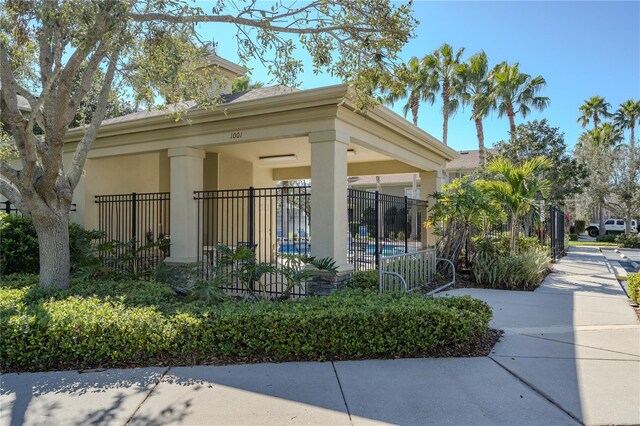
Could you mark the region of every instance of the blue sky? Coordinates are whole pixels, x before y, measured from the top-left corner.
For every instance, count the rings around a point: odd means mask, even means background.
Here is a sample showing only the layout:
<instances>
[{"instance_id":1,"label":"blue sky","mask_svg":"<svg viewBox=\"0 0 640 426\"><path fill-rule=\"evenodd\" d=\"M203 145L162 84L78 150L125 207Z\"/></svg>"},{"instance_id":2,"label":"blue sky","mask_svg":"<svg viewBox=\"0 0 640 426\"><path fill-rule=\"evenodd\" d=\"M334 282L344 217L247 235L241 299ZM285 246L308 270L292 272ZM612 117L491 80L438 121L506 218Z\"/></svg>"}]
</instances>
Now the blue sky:
<instances>
[{"instance_id":1,"label":"blue sky","mask_svg":"<svg viewBox=\"0 0 640 426\"><path fill-rule=\"evenodd\" d=\"M526 120L547 118L552 125L560 128L568 145L573 146L583 129L576 121L578 114L577 110L584 100L594 95L604 96L614 108L629 98L640 99L640 1L568 1L564 2L548 1L416 1L414 5L415 16L420 22L415 38L405 46L401 57L423 56L446 42L455 48L465 47L465 58L481 50L486 52L492 65L502 61L519 62L521 71L535 76L542 75L548 83L542 94L550 98L550 105L543 113L533 112ZM458 150L478 148L475 127L469 119L470 110L460 111L449 123L449 145ZM440 139L442 135L441 104L437 103L432 106L422 105L418 125ZM488 146L499 140L507 138L508 120L494 115L485 121L485 139ZM218 43L218 53L227 59L237 60L236 45L232 42L230 28L217 28L214 38ZM323 75L315 76L309 68L299 79L303 89L339 83L336 79ZM252 79L267 82L271 79L259 64L248 64L253 68ZM392 108L401 114L402 102ZM517 117L516 123L524 122L522 117ZM301 58L307 57L301 51Z\"/></svg>"}]
</instances>

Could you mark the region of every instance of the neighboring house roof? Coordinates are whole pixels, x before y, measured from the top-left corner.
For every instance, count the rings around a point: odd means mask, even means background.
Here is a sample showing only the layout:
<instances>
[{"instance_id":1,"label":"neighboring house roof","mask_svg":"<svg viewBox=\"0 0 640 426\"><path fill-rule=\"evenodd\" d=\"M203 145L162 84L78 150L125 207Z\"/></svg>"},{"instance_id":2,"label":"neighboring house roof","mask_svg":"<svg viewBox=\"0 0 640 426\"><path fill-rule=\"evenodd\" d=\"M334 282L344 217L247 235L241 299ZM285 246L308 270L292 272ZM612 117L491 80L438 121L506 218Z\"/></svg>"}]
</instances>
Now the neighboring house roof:
<instances>
[{"instance_id":1,"label":"neighboring house roof","mask_svg":"<svg viewBox=\"0 0 640 426\"><path fill-rule=\"evenodd\" d=\"M447 170L476 170L479 166L479 150L466 150L464 151L459 151L460 157L451 161L447 163ZM490 148L484 150L488 153L495 153L497 150Z\"/></svg>"},{"instance_id":2,"label":"neighboring house roof","mask_svg":"<svg viewBox=\"0 0 640 426\"><path fill-rule=\"evenodd\" d=\"M26 111L31 111L31 108L29 103L27 99L22 96L18 95L17 97L18 105L19 110Z\"/></svg>"},{"instance_id":3,"label":"neighboring house roof","mask_svg":"<svg viewBox=\"0 0 640 426\"><path fill-rule=\"evenodd\" d=\"M290 93L297 90L297 89L282 85L276 85L267 87L252 89L247 91L221 95L220 104L216 107L219 109L224 106L237 102L259 99ZM104 125L128 122L158 116L164 116L180 109L187 110L193 110L198 109L195 101L189 101L176 105L171 105L164 109L156 109L140 111L129 114L123 116L105 120L101 123Z\"/></svg>"},{"instance_id":4,"label":"neighboring house roof","mask_svg":"<svg viewBox=\"0 0 640 426\"><path fill-rule=\"evenodd\" d=\"M19 110L24 111L31 111L31 108L29 103L27 99L21 95L17 95L17 101ZM1 85L0 83L0 87L1 89Z\"/></svg>"},{"instance_id":5,"label":"neighboring house roof","mask_svg":"<svg viewBox=\"0 0 640 426\"><path fill-rule=\"evenodd\" d=\"M462 151L459 151L460 157L451 161L447 162L447 171L451 172L460 171L471 171L477 169L479 166L479 150L466 150ZM411 185L413 178L413 173L398 174L380 175L380 181L381 185ZM358 180L353 182L353 186L363 186L376 185L377 183L376 176L361 176ZM496 149L487 149L486 151L490 153L495 153ZM419 175L417 180L420 180Z\"/></svg>"}]
</instances>

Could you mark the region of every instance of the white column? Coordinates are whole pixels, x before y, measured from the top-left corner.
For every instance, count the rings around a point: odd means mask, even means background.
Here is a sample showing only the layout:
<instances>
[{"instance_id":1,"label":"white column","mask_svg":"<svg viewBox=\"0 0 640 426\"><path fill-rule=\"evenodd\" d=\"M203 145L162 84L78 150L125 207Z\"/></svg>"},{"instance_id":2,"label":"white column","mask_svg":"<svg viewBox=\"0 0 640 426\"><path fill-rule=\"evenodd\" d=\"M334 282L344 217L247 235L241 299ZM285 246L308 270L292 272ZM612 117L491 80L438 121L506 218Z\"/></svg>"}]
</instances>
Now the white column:
<instances>
[{"instance_id":1,"label":"white column","mask_svg":"<svg viewBox=\"0 0 640 426\"><path fill-rule=\"evenodd\" d=\"M171 263L190 263L197 261L197 204L194 198L194 191L200 191L203 187L203 164L205 156L205 151L191 148L173 148L168 150L168 155L170 159L170 230L171 246L170 250L171 256L164 261Z\"/></svg>"},{"instance_id":2,"label":"white column","mask_svg":"<svg viewBox=\"0 0 640 426\"><path fill-rule=\"evenodd\" d=\"M347 135L334 131L325 131L309 134L309 142L311 146L311 247L312 255L318 258L329 257L333 259L340 270L350 269L347 262L348 215L347 208L347 145L350 139Z\"/></svg>"},{"instance_id":3,"label":"white column","mask_svg":"<svg viewBox=\"0 0 640 426\"><path fill-rule=\"evenodd\" d=\"M428 201L429 209L434 206L435 200L431 195L435 192L441 191L444 180L444 176L442 171L420 172L421 188L421 198ZM430 226L427 230L422 232L422 247L433 247L436 243L437 237L434 233L434 227ZM426 220L427 218L422 219Z\"/></svg>"}]
</instances>

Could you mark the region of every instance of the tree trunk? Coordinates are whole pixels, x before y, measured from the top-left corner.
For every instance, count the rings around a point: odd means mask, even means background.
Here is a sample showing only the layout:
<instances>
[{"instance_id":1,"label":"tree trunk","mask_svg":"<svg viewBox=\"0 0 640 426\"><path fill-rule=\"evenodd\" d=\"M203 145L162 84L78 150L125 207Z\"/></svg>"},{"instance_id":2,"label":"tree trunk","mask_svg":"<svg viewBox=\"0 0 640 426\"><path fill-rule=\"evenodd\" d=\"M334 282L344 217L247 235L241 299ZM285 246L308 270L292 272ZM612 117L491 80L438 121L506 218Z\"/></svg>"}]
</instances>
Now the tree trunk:
<instances>
[{"instance_id":1,"label":"tree trunk","mask_svg":"<svg viewBox=\"0 0 640 426\"><path fill-rule=\"evenodd\" d=\"M599 209L599 235L605 235L606 233L605 221L604 214L604 205L600 202Z\"/></svg>"},{"instance_id":2,"label":"tree trunk","mask_svg":"<svg viewBox=\"0 0 640 426\"><path fill-rule=\"evenodd\" d=\"M44 288L57 287L63 289L68 287L70 271L69 228L68 211L63 208L50 208L45 207L40 209L37 213L32 211L34 226L38 235L40 272L40 286Z\"/></svg>"},{"instance_id":3,"label":"tree trunk","mask_svg":"<svg viewBox=\"0 0 640 426\"><path fill-rule=\"evenodd\" d=\"M479 166L482 167L485 165L485 150L484 141L483 124L481 118L475 118L475 122L477 133L479 152Z\"/></svg>"},{"instance_id":4,"label":"tree trunk","mask_svg":"<svg viewBox=\"0 0 640 426\"><path fill-rule=\"evenodd\" d=\"M511 221L510 245L510 252L512 256L516 254L516 247L517 225L517 218L514 212L513 214L512 212Z\"/></svg>"},{"instance_id":5,"label":"tree trunk","mask_svg":"<svg viewBox=\"0 0 640 426\"><path fill-rule=\"evenodd\" d=\"M442 98L443 100L443 141L444 145L448 145L447 140L448 129L449 107L449 85L448 81L444 81L443 86Z\"/></svg>"},{"instance_id":6,"label":"tree trunk","mask_svg":"<svg viewBox=\"0 0 640 426\"><path fill-rule=\"evenodd\" d=\"M510 132L512 141L515 137L516 131L515 118L515 114L512 108L510 108L507 112L508 117L510 126Z\"/></svg>"},{"instance_id":7,"label":"tree trunk","mask_svg":"<svg viewBox=\"0 0 640 426\"><path fill-rule=\"evenodd\" d=\"M448 125L448 121L449 115L447 110L445 109L443 113L443 141L444 145L448 145L447 141Z\"/></svg>"},{"instance_id":8,"label":"tree trunk","mask_svg":"<svg viewBox=\"0 0 640 426\"><path fill-rule=\"evenodd\" d=\"M410 100L410 106L412 114L413 122L413 123L416 127L418 124L419 103L419 99L418 97L412 96Z\"/></svg>"}]
</instances>

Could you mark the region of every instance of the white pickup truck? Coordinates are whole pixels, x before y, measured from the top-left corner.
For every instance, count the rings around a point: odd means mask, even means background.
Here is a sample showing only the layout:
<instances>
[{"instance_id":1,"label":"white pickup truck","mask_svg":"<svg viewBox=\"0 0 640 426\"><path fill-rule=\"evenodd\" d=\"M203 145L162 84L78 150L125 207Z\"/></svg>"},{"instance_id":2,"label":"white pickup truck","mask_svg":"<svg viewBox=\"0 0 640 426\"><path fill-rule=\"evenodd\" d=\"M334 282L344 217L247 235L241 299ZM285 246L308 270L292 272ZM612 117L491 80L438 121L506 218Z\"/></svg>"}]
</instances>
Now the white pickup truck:
<instances>
[{"instance_id":1,"label":"white pickup truck","mask_svg":"<svg viewBox=\"0 0 640 426\"><path fill-rule=\"evenodd\" d=\"M606 233L621 233L625 232L625 219L620 219L612 218L605 221L605 227ZM590 236L595 237L599 234L599 224L595 223L590 223L586 229L586 230ZM636 220L632 220L631 227L631 232L638 232L638 224Z\"/></svg>"}]
</instances>

